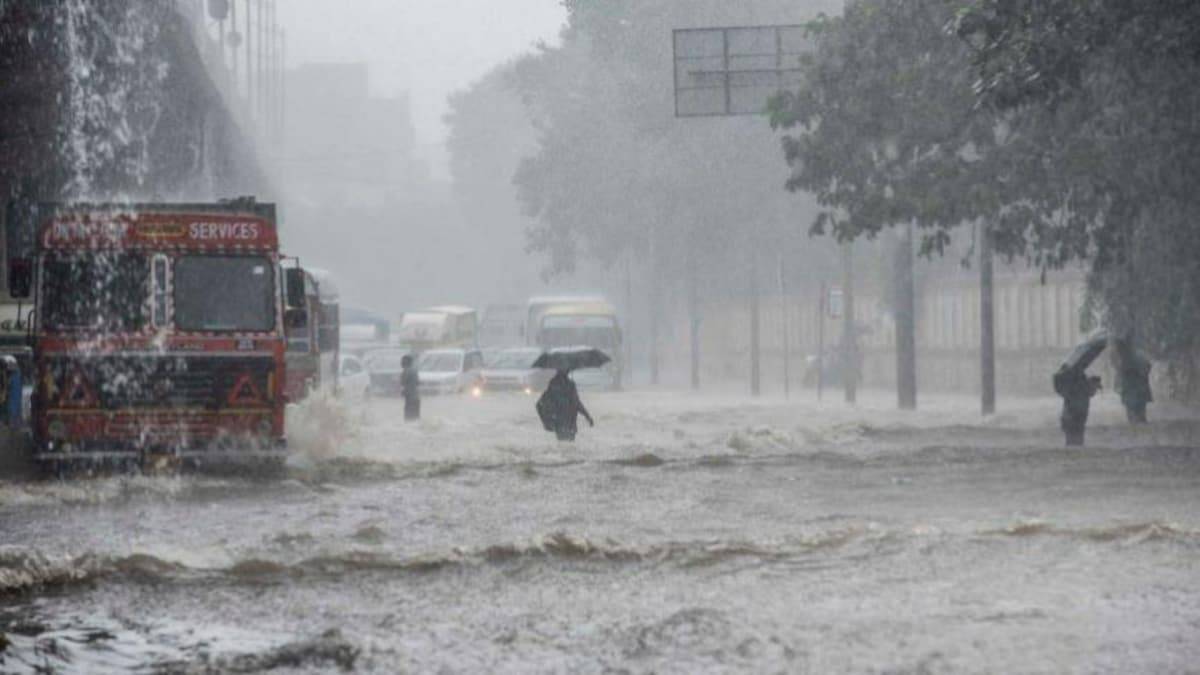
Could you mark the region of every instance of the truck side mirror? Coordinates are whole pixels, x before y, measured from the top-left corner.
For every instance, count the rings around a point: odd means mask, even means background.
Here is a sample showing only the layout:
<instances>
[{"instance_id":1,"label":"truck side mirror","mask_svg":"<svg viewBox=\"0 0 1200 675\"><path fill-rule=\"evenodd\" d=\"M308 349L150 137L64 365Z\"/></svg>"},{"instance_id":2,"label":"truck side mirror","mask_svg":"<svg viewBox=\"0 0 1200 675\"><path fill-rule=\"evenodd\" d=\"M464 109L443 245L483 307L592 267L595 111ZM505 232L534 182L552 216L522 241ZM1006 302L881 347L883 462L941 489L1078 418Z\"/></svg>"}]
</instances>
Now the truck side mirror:
<instances>
[{"instance_id":1,"label":"truck side mirror","mask_svg":"<svg viewBox=\"0 0 1200 675\"><path fill-rule=\"evenodd\" d=\"M305 274L302 268L288 268L284 270L286 295L285 300L287 308L292 309L302 309L306 308L305 297Z\"/></svg>"},{"instance_id":2,"label":"truck side mirror","mask_svg":"<svg viewBox=\"0 0 1200 675\"><path fill-rule=\"evenodd\" d=\"M294 331L308 328L308 311L300 306L299 308L287 308L284 314L285 328L290 331Z\"/></svg>"},{"instance_id":3,"label":"truck side mirror","mask_svg":"<svg viewBox=\"0 0 1200 675\"><path fill-rule=\"evenodd\" d=\"M31 296L33 269L32 262L28 259L21 258L9 260L8 277L8 287L10 296L15 299L27 299Z\"/></svg>"}]
</instances>

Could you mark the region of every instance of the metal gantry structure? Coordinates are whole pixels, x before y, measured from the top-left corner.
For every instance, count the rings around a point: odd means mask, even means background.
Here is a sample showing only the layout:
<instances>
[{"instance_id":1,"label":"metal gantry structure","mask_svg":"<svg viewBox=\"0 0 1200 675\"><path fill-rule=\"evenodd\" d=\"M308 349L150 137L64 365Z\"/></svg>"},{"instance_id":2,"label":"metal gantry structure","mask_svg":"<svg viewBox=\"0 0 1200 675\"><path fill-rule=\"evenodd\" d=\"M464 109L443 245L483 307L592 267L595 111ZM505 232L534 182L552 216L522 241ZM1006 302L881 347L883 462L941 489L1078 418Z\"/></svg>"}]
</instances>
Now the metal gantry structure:
<instances>
[{"instance_id":1,"label":"metal gantry structure","mask_svg":"<svg viewBox=\"0 0 1200 675\"><path fill-rule=\"evenodd\" d=\"M279 0L174 0L179 12L192 23L200 51L210 72L244 126L262 140L277 146L282 143L285 115L287 35L280 23L278 14Z\"/></svg>"}]
</instances>

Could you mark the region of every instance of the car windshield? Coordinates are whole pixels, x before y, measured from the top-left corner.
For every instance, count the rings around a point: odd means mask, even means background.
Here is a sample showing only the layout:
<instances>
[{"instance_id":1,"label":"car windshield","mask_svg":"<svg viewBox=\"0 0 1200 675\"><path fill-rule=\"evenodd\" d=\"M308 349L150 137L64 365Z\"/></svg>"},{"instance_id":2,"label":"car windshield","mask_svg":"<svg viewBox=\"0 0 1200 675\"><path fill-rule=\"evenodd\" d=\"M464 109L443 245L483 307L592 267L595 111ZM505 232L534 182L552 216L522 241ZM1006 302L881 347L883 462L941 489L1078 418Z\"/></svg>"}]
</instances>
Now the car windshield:
<instances>
[{"instance_id":1,"label":"car windshield","mask_svg":"<svg viewBox=\"0 0 1200 675\"><path fill-rule=\"evenodd\" d=\"M270 331L275 324L275 303L273 267L269 259L253 256L185 256L178 259L175 265L174 287L175 323L180 330L199 331Z\"/></svg>"},{"instance_id":2,"label":"car windshield","mask_svg":"<svg viewBox=\"0 0 1200 675\"><path fill-rule=\"evenodd\" d=\"M364 364L369 371L381 372L390 371L398 371L402 369L402 359L405 354L403 351L383 351L381 352L370 352L365 355L364 360Z\"/></svg>"},{"instance_id":3,"label":"car windshield","mask_svg":"<svg viewBox=\"0 0 1200 675\"><path fill-rule=\"evenodd\" d=\"M488 365L489 368L498 369L526 369L531 368L533 363L541 354L541 350L531 349L523 349L521 350L508 350L500 352L493 356Z\"/></svg>"},{"instance_id":4,"label":"car windshield","mask_svg":"<svg viewBox=\"0 0 1200 675\"><path fill-rule=\"evenodd\" d=\"M427 352L420 357L418 365L419 370L425 372L461 372L464 356L462 353L454 352Z\"/></svg>"},{"instance_id":5,"label":"car windshield","mask_svg":"<svg viewBox=\"0 0 1200 675\"><path fill-rule=\"evenodd\" d=\"M43 270L44 286L44 309L43 324L47 330L86 330L107 333L138 331L146 324L149 294L149 265L146 256L135 254L101 252L78 257L50 258L45 261Z\"/></svg>"}]
</instances>

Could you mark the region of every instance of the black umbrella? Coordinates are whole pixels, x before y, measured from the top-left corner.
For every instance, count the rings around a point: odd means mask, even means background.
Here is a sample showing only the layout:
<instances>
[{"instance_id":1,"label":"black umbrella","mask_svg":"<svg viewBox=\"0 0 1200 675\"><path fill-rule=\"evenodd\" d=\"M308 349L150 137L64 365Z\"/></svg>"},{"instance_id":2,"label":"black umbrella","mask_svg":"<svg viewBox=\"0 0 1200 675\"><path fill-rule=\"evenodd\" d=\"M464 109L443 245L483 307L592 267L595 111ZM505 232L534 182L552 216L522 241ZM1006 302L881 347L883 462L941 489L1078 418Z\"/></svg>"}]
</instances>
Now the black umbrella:
<instances>
[{"instance_id":1,"label":"black umbrella","mask_svg":"<svg viewBox=\"0 0 1200 675\"><path fill-rule=\"evenodd\" d=\"M599 368L611 361L610 357L602 351L591 347L581 346L577 347L570 347L554 348L542 353L532 365L533 368L560 370L573 370L585 368Z\"/></svg>"},{"instance_id":2,"label":"black umbrella","mask_svg":"<svg viewBox=\"0 0 1200 675\"><path fill-rule=\"evenodd\" d=\"M1085 371L1106 347L1108 342L1108 336L1106 332L1102 331L1095 334L1074 348L1062 365L1069 369Z\"/></svg>"}]
</instances>

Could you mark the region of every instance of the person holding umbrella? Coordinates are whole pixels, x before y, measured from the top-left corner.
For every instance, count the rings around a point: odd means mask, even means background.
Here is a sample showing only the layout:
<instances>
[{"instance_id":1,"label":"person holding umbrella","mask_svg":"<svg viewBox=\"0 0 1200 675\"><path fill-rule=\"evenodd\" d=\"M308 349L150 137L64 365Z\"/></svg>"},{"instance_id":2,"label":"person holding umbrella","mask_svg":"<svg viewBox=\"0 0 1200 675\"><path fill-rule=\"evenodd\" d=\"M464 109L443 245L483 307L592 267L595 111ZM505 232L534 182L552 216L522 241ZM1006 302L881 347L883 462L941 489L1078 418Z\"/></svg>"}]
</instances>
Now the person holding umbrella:
<instances>
[{"instance_id":1,"label":"person holding umbrella","mask_svg":"<svg viewBox=\"0 0 1200 675\"><path fill-rule=\"evenodd\" d=\"M1054 390L1063 400L1060 424L1065 436L1066 446L1080 446L1084 444L1084 435L1090 407L1090 400L1101 388L1101 379L1097 376L1087 376L1086 369L1104 349L1108 340L1107 334L1102 332L1087 340L1075 348L1052 377Z\"/></svg>"},{"instance_id":2,"label":"person holding umbrella","mask_svg":"<svg viewBox=\"0 0 1200 675\"><path fill-rule=\"evenodd\" d=\"M576 384L569 376L569 371L580 368L600 367L609 361L609 357L599 350L591 347L553 349L542 354L532 365L536 368L551 368L557 371L535 406L545 429L554 432L560 441L574 441L578 431L577 418L581 413L593 428L595 422L579 397Z\"/></svg>"}]
</instances>

